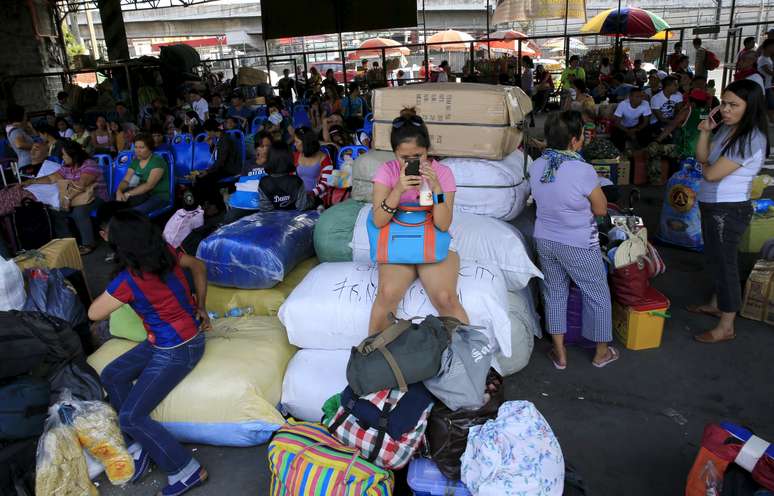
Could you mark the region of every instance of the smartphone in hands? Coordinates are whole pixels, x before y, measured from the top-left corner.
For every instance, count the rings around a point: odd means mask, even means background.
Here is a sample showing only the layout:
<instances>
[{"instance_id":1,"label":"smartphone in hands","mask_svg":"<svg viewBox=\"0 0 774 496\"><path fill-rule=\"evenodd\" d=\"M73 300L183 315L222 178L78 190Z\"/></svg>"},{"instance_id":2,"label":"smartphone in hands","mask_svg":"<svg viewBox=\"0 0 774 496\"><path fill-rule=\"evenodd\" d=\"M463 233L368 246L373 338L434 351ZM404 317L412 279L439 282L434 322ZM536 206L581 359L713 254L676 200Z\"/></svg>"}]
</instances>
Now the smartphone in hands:
<instances>
[{"instance_id":1,"label":"smartphone in hands","mask_svg":"<svg viewBox=\"0 0 774 496\"><path fill-rule=\"evenodd\" d=\"M420 158L410 158L406 160L406 165L405 174L408 176L420 176Z\"/></svg>"}]
</instances>

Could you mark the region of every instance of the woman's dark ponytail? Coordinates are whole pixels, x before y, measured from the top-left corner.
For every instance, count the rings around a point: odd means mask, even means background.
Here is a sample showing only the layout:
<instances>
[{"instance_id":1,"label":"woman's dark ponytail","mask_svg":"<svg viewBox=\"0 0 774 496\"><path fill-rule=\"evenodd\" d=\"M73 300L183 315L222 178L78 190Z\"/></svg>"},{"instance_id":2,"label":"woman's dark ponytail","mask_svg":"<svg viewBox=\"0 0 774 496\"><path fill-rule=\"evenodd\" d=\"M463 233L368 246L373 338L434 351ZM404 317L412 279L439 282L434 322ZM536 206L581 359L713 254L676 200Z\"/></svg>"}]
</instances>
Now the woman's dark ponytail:
<instances>
[{"instance_id":1,"label":"woman's dark ponytail","mask_svg":"<svg viewBox=\"0 0 774 496\"><path fill-rule=\"evenodd\" d=\"M420 148L430 149L430 139L429 132L425 123L417 114L415 108L404 108L401 112L399 117L394 120L390 138L392 150L395 151L400 144L408 142L413 142Z\"/></svg>"}]
</instances>

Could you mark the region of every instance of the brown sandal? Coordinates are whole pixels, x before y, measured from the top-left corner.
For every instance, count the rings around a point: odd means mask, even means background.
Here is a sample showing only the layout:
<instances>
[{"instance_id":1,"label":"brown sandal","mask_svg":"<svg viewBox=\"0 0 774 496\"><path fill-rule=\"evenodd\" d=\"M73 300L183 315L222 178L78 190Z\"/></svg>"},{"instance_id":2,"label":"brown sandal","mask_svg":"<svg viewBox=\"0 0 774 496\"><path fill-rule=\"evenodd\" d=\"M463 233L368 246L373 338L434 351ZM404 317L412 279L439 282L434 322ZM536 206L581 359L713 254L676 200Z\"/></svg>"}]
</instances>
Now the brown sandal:
<instances>
[{"instance_id":1,"label":"brown sandal","mask_svg":"<svg viewBox=\"0 0 774 496\"><path fill-rule=\"evenodd\" d=\"M687 307L686 306L686 310L691 313L702 315L712 316L713 317L720 318L722 313L721 311L716 309L714 310L710 309L711 307L704 305L692 305Z\"/></svg>"},{"instance_id":2,"label":"brown sandal","mask_svg":"<svg viewBox=\"0 0 774 496\"><path fill-rule=\"evenodd\" d=\"M705 332L694 336L694 339L698 342L705 344L715 344L730 341L735 339L736 335L734 334L730 336L724 336L719 338L714 336L709 330Z\"/></svg>"}]
</instances>

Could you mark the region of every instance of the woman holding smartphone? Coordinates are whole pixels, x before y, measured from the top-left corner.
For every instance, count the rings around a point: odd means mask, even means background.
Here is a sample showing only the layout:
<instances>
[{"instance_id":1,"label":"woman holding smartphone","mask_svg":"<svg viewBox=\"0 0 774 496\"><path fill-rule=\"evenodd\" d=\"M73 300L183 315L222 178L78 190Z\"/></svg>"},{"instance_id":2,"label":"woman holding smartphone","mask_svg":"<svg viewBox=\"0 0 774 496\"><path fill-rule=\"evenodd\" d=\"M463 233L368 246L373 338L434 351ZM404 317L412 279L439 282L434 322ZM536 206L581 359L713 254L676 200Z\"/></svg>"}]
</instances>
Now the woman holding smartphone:
<instances>
[{"instance_id":1,"label":"woman holding smartphone","mask_svg":"<svg viewBox=\"0 0 774 496\"><path fill-rule=\"evenodd\" d=\"M382 164L374 176L373 203L373 224L380 229L388 225L402 205L420 203L420 190L424 181L432 192L432 220L437 230L447 232L451 224L456 186L451 169L428 157L430 142L428 130L424 122L413 109L406 109L392 122L391 143L396 159ZM465 323L469 323L468 317L459 300L457 293L457 284L460 262L452 240L447 257L438 263L408 264L379 263L379 287L372 309L368 334L376 334L391 325L389 314L394 313L409 287L418 276L430 300L440 315L454 317Z\"/></svg>"},{"instance_id":2,"label":"woman holding smartphone","mask_svg":"<svg viewBox=\"0 0 774 496\"><path fill-rule=\"evenodd\" d=\"M740 80L730 84L723 93L721 105L712 111L709 117L698 125L700 133L695 158L703 165L703 178L698 195L700 204L706 261L711 265L714 279L714 293L709 303L687 308L691 312L704 314L719 318L719 323L712 329L695 336L696 341L711 344L735 339L734 320L742 304L741 286L738 268L738 245L743 234L749 226L753 212L750 199L752 181L759 172L769 152L766 102L758 84L749 80Z\"/></svg>"}]
</instances>

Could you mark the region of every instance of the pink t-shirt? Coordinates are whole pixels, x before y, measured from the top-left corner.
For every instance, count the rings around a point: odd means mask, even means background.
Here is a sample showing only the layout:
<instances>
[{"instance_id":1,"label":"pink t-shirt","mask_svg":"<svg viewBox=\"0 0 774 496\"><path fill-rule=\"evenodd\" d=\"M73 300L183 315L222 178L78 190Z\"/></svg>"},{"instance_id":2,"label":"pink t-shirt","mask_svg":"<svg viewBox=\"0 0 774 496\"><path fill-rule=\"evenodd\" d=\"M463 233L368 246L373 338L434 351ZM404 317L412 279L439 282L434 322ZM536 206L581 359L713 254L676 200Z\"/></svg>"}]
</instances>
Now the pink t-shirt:
<instances>
[{"instance_id":1,"label":"pink t-shirt","mask_svg":"<svg viewBox=\"0 0 774 496\"><path fill-rule=\"evenodd\" d=\"M383 163L374 175L373 182L382 184L392 188L396 186L400 179L400 172L401 166L399 160L393 160ZM456 192L456 183L452 171L446 166L433 159L431 164L437 176L442 189L444 193ZM419 199L419 189L411 189L402 194L400 200L400 204L413 203L417 203Z\"/></svg>"}]
</instances>

